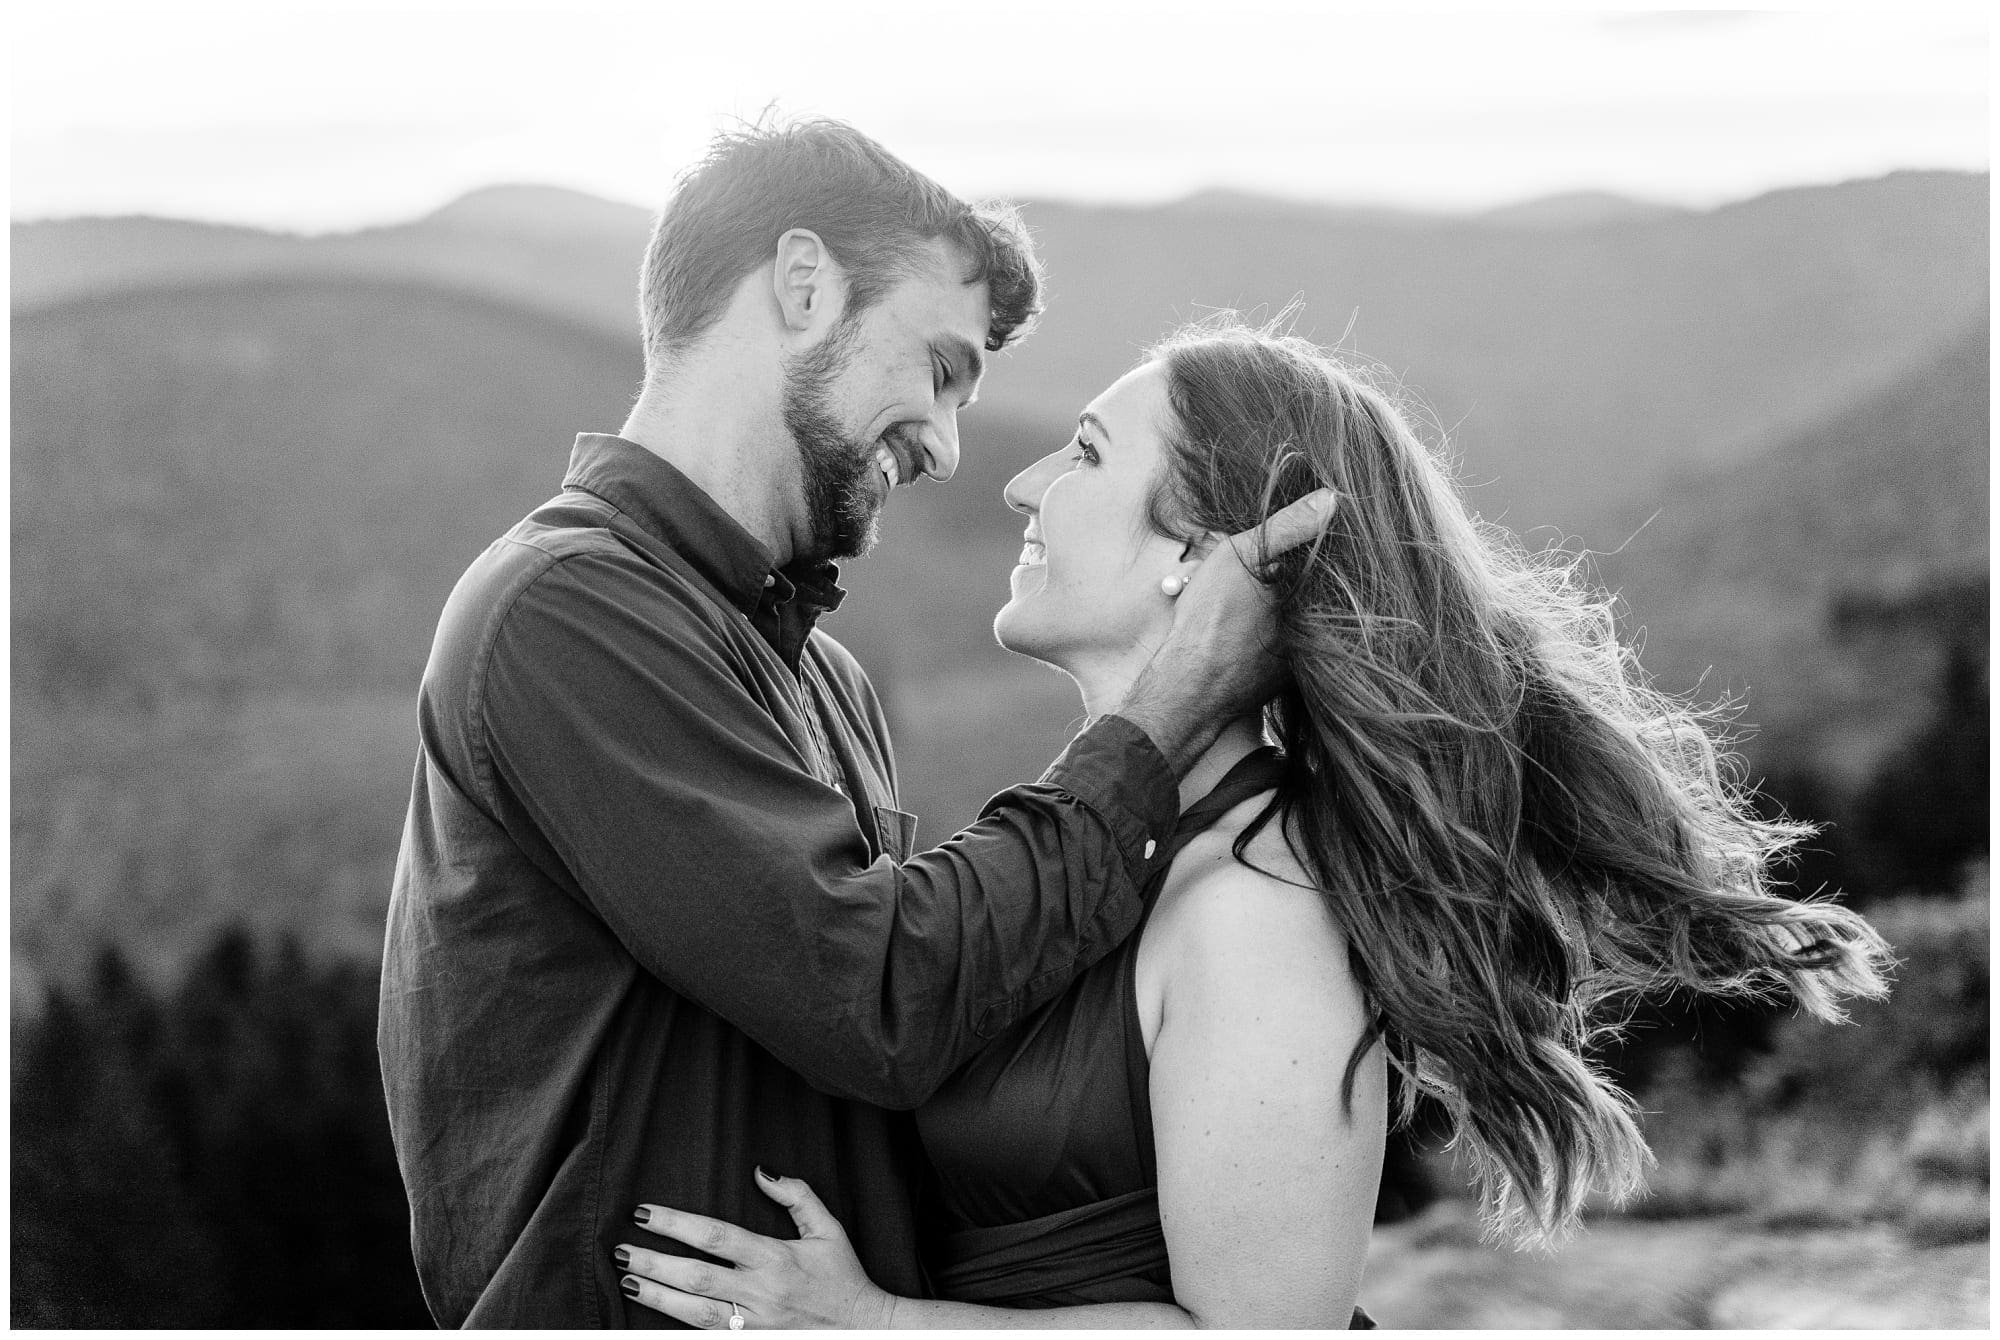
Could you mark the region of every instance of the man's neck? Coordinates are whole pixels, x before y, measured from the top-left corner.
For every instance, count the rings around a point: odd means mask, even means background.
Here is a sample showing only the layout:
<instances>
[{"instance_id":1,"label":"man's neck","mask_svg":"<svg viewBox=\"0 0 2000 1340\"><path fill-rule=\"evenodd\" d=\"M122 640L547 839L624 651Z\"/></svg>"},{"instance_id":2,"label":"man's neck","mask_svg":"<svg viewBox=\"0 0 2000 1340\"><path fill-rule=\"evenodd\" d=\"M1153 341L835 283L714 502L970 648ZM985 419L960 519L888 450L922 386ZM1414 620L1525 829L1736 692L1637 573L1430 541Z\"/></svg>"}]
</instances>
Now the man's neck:
<instances>
[{"instance_id":1,"label":"man's neck","mask_svg":"<svg viewBox=\"0 0 2000 1340\"><path fill-rule=\"evenodd\" d=\"M651 376L618 435L654 453L679 469L749 533L772 552L774 566L782 567L797 556L797 543L789 522L796 508L786 504L800 489L797 453L774 449L788 440L769 373L759 375L752 364L700 348L668 374Z\"/></svg>"}]
</instances>

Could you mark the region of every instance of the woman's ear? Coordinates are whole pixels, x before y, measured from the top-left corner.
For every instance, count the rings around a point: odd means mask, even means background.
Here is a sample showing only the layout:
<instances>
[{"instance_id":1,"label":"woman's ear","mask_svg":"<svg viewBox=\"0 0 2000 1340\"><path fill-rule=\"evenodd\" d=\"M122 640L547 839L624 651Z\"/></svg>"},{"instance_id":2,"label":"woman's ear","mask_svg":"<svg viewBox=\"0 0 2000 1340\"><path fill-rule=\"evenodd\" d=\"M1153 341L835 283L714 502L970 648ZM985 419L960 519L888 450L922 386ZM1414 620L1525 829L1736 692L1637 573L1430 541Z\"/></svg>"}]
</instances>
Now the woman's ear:
<instances>
[{"instance_id":1,"label":"woman's ear","mask_svg":"<svg viewBox=\"0 0 2000 1340\"><path fill-rule=\"evenodd\" d=\"M1200 562L1213 550L1223 537L1213 532L1205 532L1200 535L1186 540L1180 555L1180 562Z\"/></svg>"}]
</instances>

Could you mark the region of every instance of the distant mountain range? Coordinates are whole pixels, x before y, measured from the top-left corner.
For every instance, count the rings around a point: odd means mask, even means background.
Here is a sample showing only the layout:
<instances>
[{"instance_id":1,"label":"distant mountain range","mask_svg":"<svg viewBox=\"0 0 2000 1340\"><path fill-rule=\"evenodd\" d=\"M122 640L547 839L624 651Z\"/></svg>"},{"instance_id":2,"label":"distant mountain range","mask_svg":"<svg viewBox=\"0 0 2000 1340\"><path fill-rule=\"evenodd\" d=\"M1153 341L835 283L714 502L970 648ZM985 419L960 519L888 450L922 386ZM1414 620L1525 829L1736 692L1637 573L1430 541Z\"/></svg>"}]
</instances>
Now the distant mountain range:
<instances>
[{"instance_id":1,"label":"distant mountain range","mask_svg":"<svg viewBox=\"0 0 2000 1340\"><path fill-rule=\"evenodd\" d=\"M1024 208L1049 265L1051 306L1039 334L995 369L981 409L1055 432L1174 321L1226 305L1268 315L1300 299L1303 332L1347 345L1398 373L1453 433L1481 509L1518 526L1551 525L1596 545L1613 538L1600 526L1610 504L1664 482L1689 465L1727 463L1819 413L1832 399L1899 374L1984 311L1987 282L1987 178L1983 173L1907 172L1869 181L1783 191L1706 213L1668 211L1603 197L1557 197L1469 219L1366 215L1212 192L1166 208L1099 208L1032 201ZM512 301L628 339L636 332L635 281L648 224L645 211L545 187L482 190L409 225L314 239L147 219L53 221L13 226L13 304L18 313L77 296L142 286L255 275L343 274L442 284Z\"/></svg>"},{"instance_id":2,"label":"distant mountain range","mask_svg":"<svg viewBox=\"0 0 2000 1340\"><path fill-rule=\"evenodd\" d=\"M1585 191L1563 193L1536 198L1488 210L1479 216L1485 222L1527 228L1580 228L1684 217L1695 212L1681 206L1640 200L1605 192Z\"/></svg>"},{"instance_id":3,"label":"distant mountain range","mask_svg":"<svg viewBox=\"0 0 2000 1340\"><path fill-rule=\"evenodd\" d=\"M558 484L574 432L618 427L639 380L633 295L645 213L566 192L511 186L475 193L411 225L319 239L152 219L71 220L13 228L13 597L15 954L53 963L104 925L153 948L245 908L363 953L378 921L413 745L411 703L438 607L467 561ZM1851 777L1924 706L1935 648L1855 648L1836 639L1826 614L1845 595L1921 590L1987 569L1986 177L1913 173L1773 196L1699 215L1549 205L1512 219L1356 220L1236 198L1145 210L1029 204L1051 271L1051 306L1042 331L998 366L965 428L960 477L895 499L879 551L847 569L852 596L828 624L874 674L895 722L905 790L933 842L970 818L991 791L1040 770L1079 711L1066 679L997 650L989 632L1022 523L999 502L1002 482L1062 436L1074 410L1195 301L1278 305L1303 292L1309 333L1348 340L1422 389L1459 449L1476 504L1542 544L1563 537L1589 542L1665 686L1745 693L1757 751L1836 762Z\"/></svg>"}]
</instances>

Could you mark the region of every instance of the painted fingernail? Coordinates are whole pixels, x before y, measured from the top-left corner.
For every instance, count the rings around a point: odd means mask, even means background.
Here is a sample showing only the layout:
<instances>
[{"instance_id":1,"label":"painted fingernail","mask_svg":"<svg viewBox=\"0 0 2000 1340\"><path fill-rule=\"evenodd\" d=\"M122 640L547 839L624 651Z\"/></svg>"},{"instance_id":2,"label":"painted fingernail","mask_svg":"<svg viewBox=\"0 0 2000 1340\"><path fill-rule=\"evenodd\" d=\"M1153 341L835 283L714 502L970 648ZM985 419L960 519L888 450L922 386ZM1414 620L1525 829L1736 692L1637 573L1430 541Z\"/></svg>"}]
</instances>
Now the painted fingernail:
<instances>
[{"instance_id":1,"label":"painted fingernail","mask_svg":"<svg viewBox=\"0 0 2000 1340\"><path fill-rule=\"evenodd\" d=\"M640 1293L640 1282L635 1278L628 1276L621 1281L621 1289L628 1297L637 1298Z\"/></svg>"},{"instance_id":2,"label":"painted fingernail","mask_svg":"<svg viewBox=\"0 0 2000 1340\"><path fill-rule=\"evenodd\" d=\"M636 1223L642 1226L650 1226L652 1214L650 1207L641 1206L634 1210L633 1218Z\"/></svg>"},{"instance_id":3,"label":"painted fingernail","mask_svg":"<svg viewBox=\"0 0 2000 1340\"><path fill-rule=\"evenodd\" d=\"M613 1254L615 1263L621 1270L629 1268L631 1256L630 1252L626 1247L620 1246L615 1249Z\"/></svg>"},{"instance_id":4,"label":"painted fingernail","mask_svg":"<svg viewBox=\"0 0 2000 1340\"><path fill-rule=\"evenodd\" d=\"M755 1173L758 1178L766 1182L775 1183L782 1178L778 1175L768 1172L760 1165L755 1168Z\"/></svg>"}]
</instances>

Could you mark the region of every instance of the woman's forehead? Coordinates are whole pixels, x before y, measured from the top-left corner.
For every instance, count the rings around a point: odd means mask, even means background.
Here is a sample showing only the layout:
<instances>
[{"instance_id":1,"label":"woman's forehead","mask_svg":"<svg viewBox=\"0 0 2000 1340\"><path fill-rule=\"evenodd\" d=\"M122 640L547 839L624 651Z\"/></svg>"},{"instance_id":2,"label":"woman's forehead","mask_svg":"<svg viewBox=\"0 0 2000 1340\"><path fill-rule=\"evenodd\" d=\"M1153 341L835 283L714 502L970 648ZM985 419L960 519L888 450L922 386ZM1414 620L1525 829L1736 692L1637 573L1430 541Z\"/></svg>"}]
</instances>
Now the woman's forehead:
<instances>
[{"instance_id":1,"label":"woman's forehead","mask_svg":"<svg viewBox=\"0 0 2000 1340\"><path fill-rule=\"evenodd\" d=\"M1154 435L1158 433L1167 400L1167 379L1164 364L1154 360L1127 372L1093 400L1086 411L1096 416L1116 439L1121 433Z\"/></svg>"}]
</instances>

